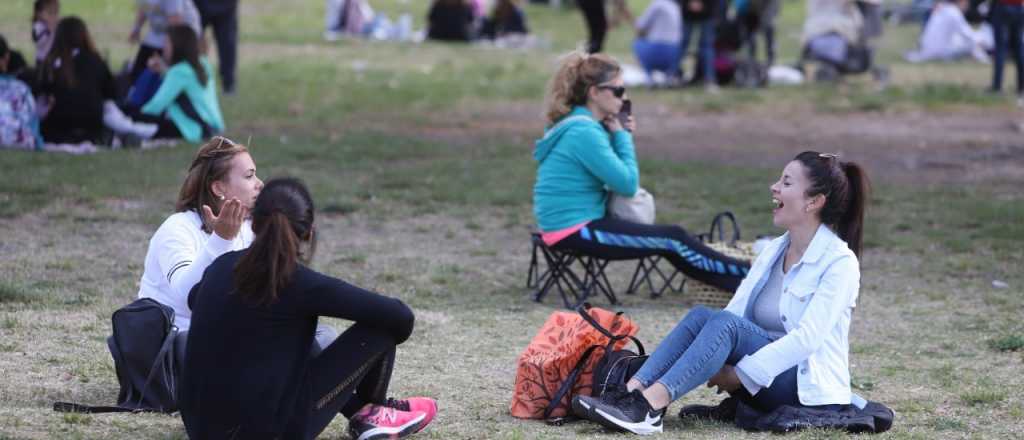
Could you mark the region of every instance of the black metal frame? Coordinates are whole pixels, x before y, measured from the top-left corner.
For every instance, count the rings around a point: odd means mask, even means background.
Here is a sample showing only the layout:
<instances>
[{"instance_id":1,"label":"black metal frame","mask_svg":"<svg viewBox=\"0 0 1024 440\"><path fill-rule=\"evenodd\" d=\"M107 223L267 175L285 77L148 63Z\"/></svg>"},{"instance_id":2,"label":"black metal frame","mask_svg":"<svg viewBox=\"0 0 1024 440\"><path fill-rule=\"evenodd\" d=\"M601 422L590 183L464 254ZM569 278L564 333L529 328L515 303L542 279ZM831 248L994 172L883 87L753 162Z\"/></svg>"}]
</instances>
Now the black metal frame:
<instances>
[{"instance_id":1,"label":"black metal frame","mask_svg":"<svg viewBox=\"0 0 1024 440\"><path fill-rule=\"evenodd\" d=\"M561 251L550 248L543 241L539 233L531 233L532 252L527 277L527 287L534 289L533 300L540 303L553 287L558 291L566 308L574 309L585 302L592 296L598 293L603 294L613 306L620 303L605 273L605 269L612 260L591 256L575 251ZM667 275L658 265L662 256L650 256L637 259L637 265L626 293L633 295L645 282L649 288L653 297L659 297L667 288L676 293L682 291L686 278L673 267L671 275ZM541 272L539 254L543 256L546 268ZM652 280L652 275L657 275L662 283L660 287L656 287L657 280ZM677 277L681 278L678 289L673 284ZM580 268L583 272L582 278L577 272Z\"/></svg>"},{"instance_id":2,"label":"black metal frame","mask_svg":"<svg viewBox=\"0 0 1024 440\"><path fill-rule=\"evenodd\" d=\"M671 269L671 275L666 275L664 271L659 267L659 263L664 259L659 254L654 256L644 257L639 260L626 293L633 294L646 282L651 294L652 298L660 297L667 290L677 293L682 293L684 289L687 278L677 269L673 266ZM661 281L661 287L655 287L655 282L651 279L652 275L657 275ZM674 286L674 282L677 277L680 278L678 287Z\"/></svg>"}]
</instances>

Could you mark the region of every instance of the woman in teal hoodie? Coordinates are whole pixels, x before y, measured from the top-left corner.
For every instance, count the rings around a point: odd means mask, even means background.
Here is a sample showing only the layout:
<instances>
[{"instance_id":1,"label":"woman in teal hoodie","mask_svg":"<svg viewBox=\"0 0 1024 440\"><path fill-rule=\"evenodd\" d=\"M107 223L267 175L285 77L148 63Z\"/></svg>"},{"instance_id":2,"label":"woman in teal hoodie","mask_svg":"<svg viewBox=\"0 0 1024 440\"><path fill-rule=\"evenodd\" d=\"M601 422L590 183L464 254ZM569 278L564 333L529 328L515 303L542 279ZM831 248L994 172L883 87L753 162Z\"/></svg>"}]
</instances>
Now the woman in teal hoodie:
<instances>
[{"instance_id":1,"label":"woman in teal hoodie","mask_svg":"<svg viewBox=\"0 0 1024 440\"><path fill-rule=\"evenodd\" d=\"M208 61L200 55L198 38L192 28L186 25L175 25L168 29L167 41L163 51L164 62L154 60L149 66L163 74L160 86L152 97L141 108L142 119L147 122L154 122L160 124L155 137L174 138L183 138L190 142L198 142L224 131L225 127L218 101L215 83L212 69Z\"/></svg>"},{"instance_id":2,"label":"woman in teal hoodie","mask_svg":"<svg viewBox=\"0 0 1024 440\"><path fill-rule=\"evenodd\" d=\"M633 223L605 216L609 190L631 198L639 188L639 172L631 133L636 125L631 116L624 128L617 117L625 95L620 65L608 55L574 52L567 56L549 85L546 98L548 127L543 137L536 142L534 157L539 163L534 190L534 213L545 243L556 249L581 251L586 254L609 259L630 259L653 255L662 255L687 276L729 291L734 291L749 269L749 263L728 257L708 248L677 225L649 225Z\"/></svg>"}]
</instances>

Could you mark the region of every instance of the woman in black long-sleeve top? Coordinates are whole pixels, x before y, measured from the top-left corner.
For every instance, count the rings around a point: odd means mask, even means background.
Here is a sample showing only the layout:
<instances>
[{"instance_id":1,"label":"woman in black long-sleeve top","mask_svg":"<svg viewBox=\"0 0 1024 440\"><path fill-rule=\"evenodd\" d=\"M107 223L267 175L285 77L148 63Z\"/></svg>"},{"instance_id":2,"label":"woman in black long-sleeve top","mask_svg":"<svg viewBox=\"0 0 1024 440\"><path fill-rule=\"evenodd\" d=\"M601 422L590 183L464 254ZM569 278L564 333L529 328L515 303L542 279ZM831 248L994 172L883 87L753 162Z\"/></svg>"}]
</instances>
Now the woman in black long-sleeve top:
<instances>
[{"instance_id":1,"label":"woman in black long-sleeve top","mask_svg":"<svg viewBox=\"0 0 1024 440\"><path fill-rule=\"evenodd\" d=\"M84 21L76 16L62 18L57 26L53 45L43 63L36 94L52 98L52 105L48 113L41 121L41 133L46 142L61 143L100 142L104 128L103 117L105 100L116 100L116 89L113 76L106 63L97 52Z\"/></svg>"},{"instance_id":2,"label":"woman in black long-sleeve top","mask_svg":"<svg viewBox=\"0 0 1024 440\"><path fill-rule=\"evenodd\" d=\"M255 237L249 249L225 254L213 262L188 297L193 316L187 346L183 383L179 391L179 407L189 436L198 439L243 438L312 438L319 434L339 412L350 418L349 430L358 440L401 437L423 429L436 412L436 403L429 398L386 399L396 348L412 334L414 315L402 301L372 293L302 266L314 249L313 204L305 186L295 179L277 179L266 183L251 212ZM311 356L318 316L331 316L356 322L318 355Z\"/></svg>"}]
</instances>

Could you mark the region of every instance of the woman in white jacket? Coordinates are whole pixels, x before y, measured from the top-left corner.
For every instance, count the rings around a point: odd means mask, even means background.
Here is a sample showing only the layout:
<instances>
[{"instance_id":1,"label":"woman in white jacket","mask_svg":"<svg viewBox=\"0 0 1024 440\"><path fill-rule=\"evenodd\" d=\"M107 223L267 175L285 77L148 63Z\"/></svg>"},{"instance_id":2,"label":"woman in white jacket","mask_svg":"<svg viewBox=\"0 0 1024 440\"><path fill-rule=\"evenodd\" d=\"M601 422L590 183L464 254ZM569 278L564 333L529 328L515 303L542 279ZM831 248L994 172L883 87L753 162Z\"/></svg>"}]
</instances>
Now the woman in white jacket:
<instances>
[{"instance_id":1,"label":"woman in white jacket","mask_svg":"<svg viewBox=\"0 0 1024 440\"><path fill-rule=\"evenodd\" d=\"M859 291L860 275L858 257L861 249L864 208L869 190L868 178L858 164L840 161L835 155L807 151L800 154L786 166L779 181L771 186L774 224L788 230L762 251L725 310L718 311L695 306L664 340L639 371L629 381L625 392L605 394L600 398L578 397L572 402L575 413L613 429L642 434L662 432L662 419L669 404L703 383L740 396L753 406L767 412L786 404L838 409L851 403L848 336L851 317Z\"/></svg>"},{"instance_id":2,"label":"woman in white jacket","mask_svg":"<svg viewBox=\"0 0 1024 440\"><path fill-rule=\"evenodd\" d=\"M227 252L247 248L254 238L247 215L264 183L256 176L256 167L246 147L216 135L200 148L190 166L176 203L176 213L167 218L151 238L145 260L143 276L140 281L139 298L151 298L175 310L175 324L182 333L190 327L191 311L187 303L188 294L201 278L205 269L214 259Z\"/></svg>"}]
</instances>

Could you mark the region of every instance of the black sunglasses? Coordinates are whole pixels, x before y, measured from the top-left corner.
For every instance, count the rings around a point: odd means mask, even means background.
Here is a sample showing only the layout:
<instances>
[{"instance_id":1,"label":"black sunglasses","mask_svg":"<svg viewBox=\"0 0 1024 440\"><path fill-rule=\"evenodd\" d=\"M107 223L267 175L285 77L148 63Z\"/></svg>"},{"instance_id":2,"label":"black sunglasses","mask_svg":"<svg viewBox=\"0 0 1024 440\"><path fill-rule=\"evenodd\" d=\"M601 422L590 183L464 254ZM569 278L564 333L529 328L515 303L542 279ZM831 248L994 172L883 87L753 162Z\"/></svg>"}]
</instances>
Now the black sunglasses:
<instances>
[{"instance_id":1,"label":"black sunglasses","mask_svg":"<svg viewBox=\"0 0 1024 440\"><path fill-rule=\"evenodd\" d=\"M617 98L622 98L626 92L626 88L623 86L618 86L598 85L597 87L600 89L604 89L612 91L613 95Z\"/></svg>"}]
</instances>

